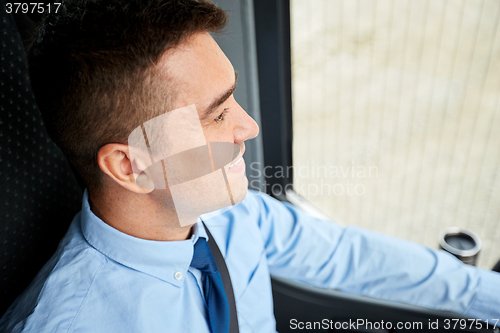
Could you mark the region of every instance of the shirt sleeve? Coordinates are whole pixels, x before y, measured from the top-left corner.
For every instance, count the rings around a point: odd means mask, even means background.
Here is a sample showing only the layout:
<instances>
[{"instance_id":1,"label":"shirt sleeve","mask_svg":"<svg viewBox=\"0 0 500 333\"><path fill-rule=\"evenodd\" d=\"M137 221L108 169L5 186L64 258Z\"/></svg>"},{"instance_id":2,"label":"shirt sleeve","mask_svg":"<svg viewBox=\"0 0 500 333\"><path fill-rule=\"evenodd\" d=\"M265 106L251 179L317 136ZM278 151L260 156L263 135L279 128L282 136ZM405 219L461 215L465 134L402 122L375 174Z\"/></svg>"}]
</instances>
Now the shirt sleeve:
<instances>
[{"instance_id":1,"label":"shirt sleeve","mask_svg":"<svg viewBox=\"0 0 500 333\"><path fill-rule=\"evenodd\" d=\"M412 304L424 307L461 313L483 320L492 320L500 317L500 274L466 265L445 251L431 249L415 243L354 226L343 227L333 222L315 218L289 204L280 202L262 193L254 193L255 209L260 213L258 223L265 245L265 250L271 274L319 287L337 289L347 293L364 295L381 299Z\"/></svg>"}]
</instances>

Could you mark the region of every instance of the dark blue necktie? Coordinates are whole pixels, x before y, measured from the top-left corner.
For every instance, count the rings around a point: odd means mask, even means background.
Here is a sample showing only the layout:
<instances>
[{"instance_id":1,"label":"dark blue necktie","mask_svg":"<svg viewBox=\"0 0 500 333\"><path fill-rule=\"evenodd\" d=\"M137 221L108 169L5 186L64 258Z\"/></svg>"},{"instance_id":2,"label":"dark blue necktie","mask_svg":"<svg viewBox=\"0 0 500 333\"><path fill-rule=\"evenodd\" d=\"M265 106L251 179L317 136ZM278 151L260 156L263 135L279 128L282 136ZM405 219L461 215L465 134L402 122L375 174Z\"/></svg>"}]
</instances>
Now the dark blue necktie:
<instances>
[{"instance_id":1,"label":"dark blue necktie","mask_svg":"<svg viewBox=\"0 0 500 333\"><path fill-rule=\"evenodd\" d=\"M194 253L191 266L198 269L202 272L202 281L204 289L204 294L208 309L209 321L212 333L228 333L229 329L230 313L228 300L225 291L221 276L218 269L214 258L208 244L204 238L199 238L194 247Z\"/></svg>"}]
</instances>

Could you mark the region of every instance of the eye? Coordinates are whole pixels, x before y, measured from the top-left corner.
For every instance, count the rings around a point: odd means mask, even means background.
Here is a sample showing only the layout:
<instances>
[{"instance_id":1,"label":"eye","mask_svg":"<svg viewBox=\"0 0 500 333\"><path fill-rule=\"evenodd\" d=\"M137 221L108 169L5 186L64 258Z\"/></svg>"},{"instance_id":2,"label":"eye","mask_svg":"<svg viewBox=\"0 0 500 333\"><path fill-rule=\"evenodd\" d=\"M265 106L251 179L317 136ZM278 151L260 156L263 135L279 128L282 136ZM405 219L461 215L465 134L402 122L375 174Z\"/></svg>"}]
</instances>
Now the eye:
<instances>
[{"instance_id":1,"label":"eye","mask_svg":"<svg viewBox=\"0 0 500 333\"><path fill-rule=\"evenodd\" d=\"M228 109L226 108L213 120L217 123L219 123L223 121L227 112Z\"/></svg>"}]
</instances>

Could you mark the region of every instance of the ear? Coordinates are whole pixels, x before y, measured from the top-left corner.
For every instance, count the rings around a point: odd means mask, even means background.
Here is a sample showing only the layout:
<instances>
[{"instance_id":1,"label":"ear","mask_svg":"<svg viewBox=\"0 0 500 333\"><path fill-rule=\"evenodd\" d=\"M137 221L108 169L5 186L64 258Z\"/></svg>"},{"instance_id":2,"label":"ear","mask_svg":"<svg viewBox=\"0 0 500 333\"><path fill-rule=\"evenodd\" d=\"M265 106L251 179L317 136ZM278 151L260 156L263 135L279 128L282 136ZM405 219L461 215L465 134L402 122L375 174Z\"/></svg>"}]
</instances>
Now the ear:
<instances>
[{"instance_id":1,"label":"ear","mask_svg":"<svg viewBox=\"0 0 500 333\"><path fill-rule=\"evenodd\" d=\"M154 188L154 182L144 173L134 176L130 154L128 145L115 143L111 143L100 148L97 155L97 161L101 170L117 183L123 187L133 192L141 194L146 193L150 193Z\"/></svg>"}]
</instances>

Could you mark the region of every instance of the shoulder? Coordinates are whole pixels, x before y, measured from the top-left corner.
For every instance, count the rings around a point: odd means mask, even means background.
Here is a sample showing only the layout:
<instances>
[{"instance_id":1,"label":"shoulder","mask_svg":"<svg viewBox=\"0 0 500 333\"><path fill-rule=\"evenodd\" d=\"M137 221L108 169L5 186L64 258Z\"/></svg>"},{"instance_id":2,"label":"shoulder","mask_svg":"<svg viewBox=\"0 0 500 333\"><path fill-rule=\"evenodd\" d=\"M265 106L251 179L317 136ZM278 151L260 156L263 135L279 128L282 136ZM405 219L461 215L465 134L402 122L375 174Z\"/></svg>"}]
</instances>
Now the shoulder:
<instances>
[{"instance_id":1,"label":"shoulder","mask_svg":"<svg viewBox=\"0 0 500 333\"><path fill-rule=\"evenodd\" d=\"M83 304L97 274L107 259L87 243L81 234L80 223L80 214L77 213L67 233L61 242L55 254L45 265L30 285L9 309L2 320L0 329L9 332L68 332L79 311Z\"/></svg>"},{"instance_id":2,"label":"shoulder","mask_svg":"<svg viewBox=\"0 0 500 333\"><path fill-rule=\"evenodd\" d=\"M244 200L233 208L234 212L240 214L245 214L254 216L258 218L265 216L270 210L277 209L279 210L284 208L286 205L265 193L258 191L253 190L249 190Z\"/></svg>"},{"instance_id":3,"label":"shoulder","mask_svg":"<svg viewBox=\"0 0 500 333\"><path fill-rule=\"evenodd\" d=\"M286 205L264 193L256 191L249 190L244 200L234 206L202 216L218 243L224 254L224 249L233 241L240 247L245 245L259 247L258 244L262 243L264 237L263 230L266 234L268 230L279 218L286 218L283 212L287 211Z\"/></svg>"},{"instance_id":4,"label":"shoulder","mask_svg":"<svg viewBox=\"0 0 500 333\"><path fill-rule=\"evenodd\" d=\"M297 213L297 209L293 206L286 202L282 202L265 193L258 191L249 190L245 199L239 204L234 207L231 211L235 210L233 214L247 216L256 223L258 228L266 228L280 221L292 221Z\"/></svg>"},{"instance_id":5,"label":"shoulder","mask_svg":"<svg viewBox=\"0 0 500 333\"><path fill-rule=\"evenodd\" d=\"M280 204L280 202L272 198L264 193L252 190L249 190L245 198L239 203L233 206L226 207L216 211L201 215L202 219L210 225L230 227L237 221L244 219L248 222L254 222L253 225L258 224L258 221L265 215L269 205ZM272 202L276 201L276 203Z\"/></svg>"}]
</instances>

